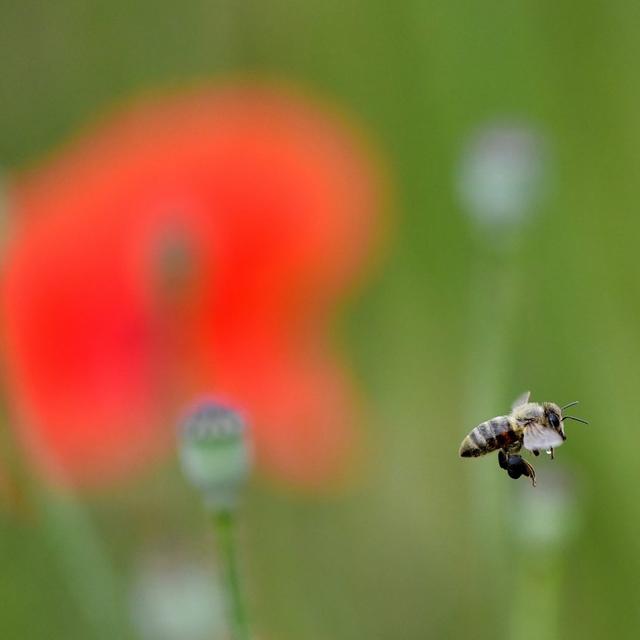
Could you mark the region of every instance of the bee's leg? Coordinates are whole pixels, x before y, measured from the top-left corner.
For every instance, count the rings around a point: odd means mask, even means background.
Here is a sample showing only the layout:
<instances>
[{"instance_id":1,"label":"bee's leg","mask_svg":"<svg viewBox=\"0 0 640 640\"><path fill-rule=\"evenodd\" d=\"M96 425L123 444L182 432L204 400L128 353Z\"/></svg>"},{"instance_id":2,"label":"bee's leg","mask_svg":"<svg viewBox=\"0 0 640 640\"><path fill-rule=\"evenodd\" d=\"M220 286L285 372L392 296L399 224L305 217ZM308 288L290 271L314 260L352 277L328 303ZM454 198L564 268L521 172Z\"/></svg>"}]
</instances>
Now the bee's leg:
<instances>
[{"instance_id":1,"label":"bee's leg","mask_svg":"<svg viewBox=\"0 0 640 640\"><path fill-rule=\"evenodd\" d=\"M504 451L505 450L500 449L498 453L498 458L499 466L503 469L508 469L508 466L507 457Z\"/></svg>"},{"instance_id":2,"label":"bee's leg","mask_svg":"<svg viewBox=\"0 0 640 640\"><path fill-rule=\"evenodd\" d=\"M530 477L533 487L536 487L535 478L536 476L534 468L531 464L526 461L527 460L521 459L522 467L522 472L524 476Z\"/></svg>"},{"instance_id":3,"label":"bee's leg","mask_svg":"<svg viewBox=\"0 0 640 640\"><path fill-rule=\"evenodd\" d=\"M535 471L532 465L525 460L519 455L510 455L507 460L507 471L509 476L513 479L517 479L524 475L530 478L534 487L535 485Z\"/></svg>"},{"instance_id":4,"label":"bee's leg","mask_svg":"<svg viewBox=\"0 0 640 640\"><path fill-rule=\"evenodd\" d=\"M539 456L539 451L537 450L533 450L532 452L536 457Z\"/></svg>"},{"instance_id":5,"label":"bee's leg","mask_svg":"<svg viewBox=\"0 0 640 640\"><path fill-rule=\"evenodd\" d=\"M554 449L552 448L550 448L549 453L550 451L550 456L553 461L554 458Z\"/></svg>"}]
</instances>

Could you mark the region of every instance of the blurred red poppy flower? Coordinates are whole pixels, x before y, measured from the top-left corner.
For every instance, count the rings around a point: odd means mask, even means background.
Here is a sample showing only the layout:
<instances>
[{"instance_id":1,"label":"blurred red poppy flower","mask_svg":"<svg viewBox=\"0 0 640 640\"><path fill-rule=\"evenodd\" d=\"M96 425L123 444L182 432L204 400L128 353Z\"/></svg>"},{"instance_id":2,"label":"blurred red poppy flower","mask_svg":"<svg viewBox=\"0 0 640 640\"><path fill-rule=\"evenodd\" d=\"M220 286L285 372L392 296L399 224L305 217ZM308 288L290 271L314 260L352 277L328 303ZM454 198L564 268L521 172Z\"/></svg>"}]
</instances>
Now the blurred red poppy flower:
<instances>
[{"instance_id":1,"label":"blurred red poppy flower","mask_svg":"<svg viewBox=\"0 0 640 640\"><path fill-rule=\"evenodd\" d=\"M252 418L260 466L286 481L309 486L321 485L343 469L352 449L355 422L353 393L327 339L328 320L339 294L351 283L370 253L375 229L378 182L374 164L356 135L341 119L295 93L263 86L203 90L142 102L81 137L62 154L19 180L12 193L13 225L9 235L1 292L5 372L22 441L50 477L84 486L96 486L125 477L167 454L173 444L175 411L195 394L214 393L226 396Z\"/></svg>"}]
</instances>

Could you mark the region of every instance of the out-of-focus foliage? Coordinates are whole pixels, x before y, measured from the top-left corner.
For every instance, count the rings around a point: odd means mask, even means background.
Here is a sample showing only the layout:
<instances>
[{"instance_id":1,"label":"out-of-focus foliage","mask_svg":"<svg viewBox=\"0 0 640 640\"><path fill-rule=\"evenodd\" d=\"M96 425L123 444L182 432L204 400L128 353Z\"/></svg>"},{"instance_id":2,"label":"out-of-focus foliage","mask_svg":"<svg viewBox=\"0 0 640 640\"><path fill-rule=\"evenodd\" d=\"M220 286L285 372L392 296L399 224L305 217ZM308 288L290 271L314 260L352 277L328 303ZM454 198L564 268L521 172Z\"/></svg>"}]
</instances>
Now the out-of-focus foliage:
<instances>
[{"instance_id":1,"label":"out-of-focus foliage","mask_svg":"<svg viewBox=\"0 0 640 640\"><path fill-rule=\"evenodd\" d=\"M638 483L636 405L640 349L639 232L640 77L637 73L639 6L628 0L501 3L356 0L349 2L122 2L96 3L5 0L0 8L0 162L9 171L35 163L97 112L135 92L221 74L265 72L296 81L341 103L374 134L393 171L397 204L395 234L383 271L364 296L351 305L337 332L368 395L370 455L359 485L348 494L325 500L278 494L256 481L244 507L242 541L255 624L265 639L446 638L636 638L639 623L635 598L640 567ZM158 553L188 567L207 554L209 538L197 500L174 468L123 492L82 505L94 527L89 532L111 563L124 600L141 583L136 569ZM1 515L0 635L10 638L92 638L93 621L79 615L55 518L5 512ZM545 137L547 189L531 217L508 247L490 244L467 217L456 191L461 155L479 126L518 122ZM493 458L463 462L455 456L461 437L479 421L506 411L512 398L527 387L535 398L566 402L577 399L591 426L567 425L568 439L553 461L535 462L541 484L532 503L526 481L510 482ZM109 603L126 613L126 603Z\"/></svg>"}]
</instances>

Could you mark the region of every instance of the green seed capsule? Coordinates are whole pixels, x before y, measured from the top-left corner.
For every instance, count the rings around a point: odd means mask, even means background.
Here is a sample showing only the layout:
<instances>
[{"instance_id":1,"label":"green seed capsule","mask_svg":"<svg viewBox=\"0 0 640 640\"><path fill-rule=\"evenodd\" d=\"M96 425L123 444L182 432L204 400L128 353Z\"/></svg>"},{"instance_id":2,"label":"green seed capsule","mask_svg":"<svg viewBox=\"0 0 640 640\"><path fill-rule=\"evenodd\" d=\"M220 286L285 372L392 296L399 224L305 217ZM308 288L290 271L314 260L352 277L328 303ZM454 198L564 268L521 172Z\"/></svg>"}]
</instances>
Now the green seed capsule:
<instances>
[{"instance_id":1,"label":"green seed capsule","mask_svg":"<svg viewBox=\"0 0 640 640\"><path fill-rule=\"evenodd\" d=\"M239 494L246 482L251 468L251 456L246 423L237 412L213 401L208 400L199 403L188 413L180 426L179 434L180 444L180 458L183 470L189 481L202 492L206 504L213 510L232 509L237 505Z\"/></svg>"}]
</instances>

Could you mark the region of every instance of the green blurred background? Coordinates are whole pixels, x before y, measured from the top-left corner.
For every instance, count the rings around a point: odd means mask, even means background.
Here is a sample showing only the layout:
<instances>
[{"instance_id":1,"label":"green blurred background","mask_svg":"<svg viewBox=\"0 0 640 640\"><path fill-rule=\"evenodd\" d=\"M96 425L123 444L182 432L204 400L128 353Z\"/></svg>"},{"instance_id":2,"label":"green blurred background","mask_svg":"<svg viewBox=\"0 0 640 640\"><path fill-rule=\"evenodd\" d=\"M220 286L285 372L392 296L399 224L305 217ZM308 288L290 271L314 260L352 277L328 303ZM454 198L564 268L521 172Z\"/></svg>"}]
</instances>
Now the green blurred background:
<instances>
[{"instance_id":1,"label":"green blurred background","mask_svg":"<svg viewBox=\"0 0 640 640\"><path fill-rule=\"evenodd\" d=\"M254 622L261 640L472 638L637 638L640 625L640 519L637 409L640 351L639 239L640 150L640 5L626 0L572 2L543 0L516 2L336 0L317 2L210 0L111 2L3 0L0 5L0 162L7 172L29 166L113 103L144 90L237 72L257 72L291 80L337 102L365 126L386 159L394 186L393 231L384 263L362 296L351 302L337 331L368 398L372 455L361 482L345 496L312 498L280 492L256 480L242 514L242 551ZM92 639L102 623L82 614L69 575L120 621L122 638L142 637L131 621L131 583L153 558L208 558L211 539L199 502L173 469L121 494L81 501L67 519L50 506L49 527L0 514L0 637ZM473 226L455 190L460 158L471 135L488 122L521 122L544 137L546 186L521 230L503 243ZM535 399L565 403L578 398L591 426L567 424L569 439L554 461L538 460L539 488L532 490L526 480L511 483L493 460L463 461L456 456L460 440L477 422L506 411L513 397L530 387ZM74 563L76 547L65 547L59 530L70 520L92 540L83 552L104 558L101 588Z\"/></svg>"}]
</instances>

